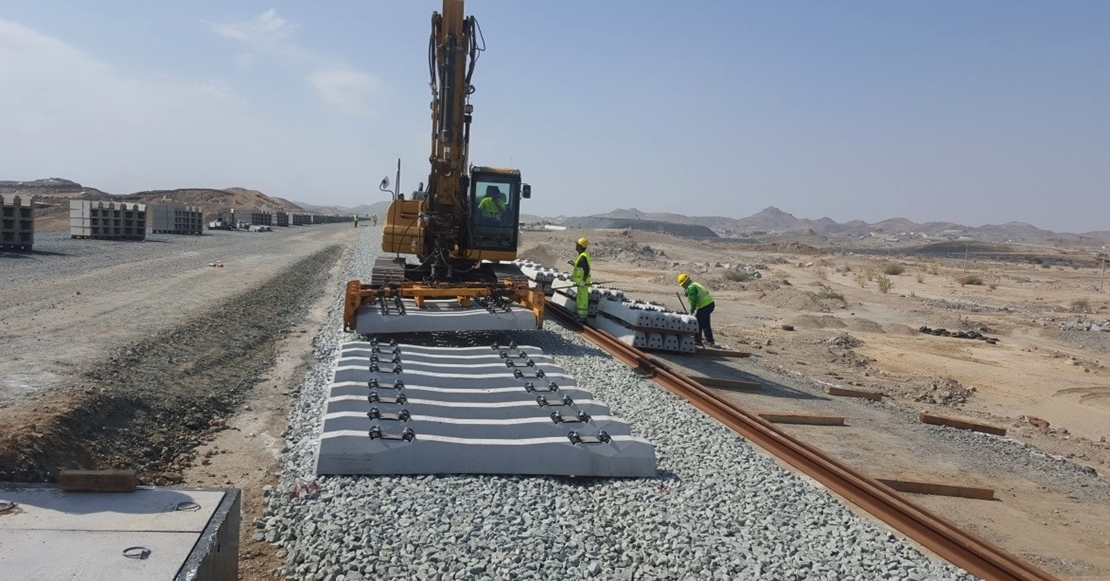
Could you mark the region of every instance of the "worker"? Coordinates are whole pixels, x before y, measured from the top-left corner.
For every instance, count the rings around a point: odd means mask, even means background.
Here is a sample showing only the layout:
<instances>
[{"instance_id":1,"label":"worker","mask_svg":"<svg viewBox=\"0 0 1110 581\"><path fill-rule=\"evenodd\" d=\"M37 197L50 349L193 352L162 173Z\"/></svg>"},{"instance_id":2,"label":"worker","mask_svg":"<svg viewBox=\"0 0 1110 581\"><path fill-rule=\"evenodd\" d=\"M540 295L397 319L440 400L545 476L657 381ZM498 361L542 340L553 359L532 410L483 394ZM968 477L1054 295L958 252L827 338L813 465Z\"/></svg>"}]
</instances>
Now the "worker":
<instances>
[{"instance_id":1,"label":"worker","mask_svg":"<svg viewBox=\"0 0 1110 581\"><path fill-rule=\"evenodd\" d=\"M715 306L714 301L706 287L700 283L692 281L686 273L679 273L676 280L678 285L683 287L690 307L690 313L694 315L698 322L698 333L694 343L699 346L703 344L702 340L703 334L707 345L713 346L714 342L711 324L711 315Z\"/></svg>"},{"instance_id":2,"label":"worker","mask_svg":"<svg viewBox=\"0 0 1110 581\"><path fill-rule=\"evenodd\" d=\"M371 218L372 226L376 226L378 221L378 218L376 214L375 214L371 216Z\"/></svg>"},{"instance_id":3,"label":"worker","mask_svg":"<svg viewBox=\"0 0 1110 581\"><path fill-rule=\"evenodd\" d=\"M590 254L587 249L589 244L587 238L581 237L576 242L577 258L571 264L573 268L570 280L576 285L576 315L580 323L586 323L589 312L589 288L592 283Z\"/></svg>"},{"instance_id":4,"label":"worker","mask_svg":"<svg viewBox=\"0 0 1110 581\"><path fill-rule=\"evenodd\" d=\"M353 215L354 226L356 229L358 226L359 216L357 213Z\"/></svg>"},{"instance_id":5,"label":"worker","mask_svg":"<svg viewBox=\"0 0 1110 581\"><path fill-rule=\"evenodd\" d=\"M486 188L486 195L479 203L478 208L484 217L491 221L502 221L507 209L503 193L497 185L488 185Z\"/></svg>"}]
</instances>

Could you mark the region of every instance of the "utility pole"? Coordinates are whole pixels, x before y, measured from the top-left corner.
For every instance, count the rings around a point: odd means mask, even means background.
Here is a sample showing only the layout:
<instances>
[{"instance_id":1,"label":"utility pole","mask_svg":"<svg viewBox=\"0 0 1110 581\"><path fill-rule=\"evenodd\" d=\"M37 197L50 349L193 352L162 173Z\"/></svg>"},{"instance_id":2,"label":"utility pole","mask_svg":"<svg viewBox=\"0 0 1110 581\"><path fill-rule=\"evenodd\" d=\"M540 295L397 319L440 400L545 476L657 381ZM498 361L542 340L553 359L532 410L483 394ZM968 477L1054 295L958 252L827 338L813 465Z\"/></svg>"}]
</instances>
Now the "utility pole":
<instances>
[{"instance_id":1,"label":"utility pole","mask_svg":"<svg viewBox=\"0 0 1110 581\"><path fill-rule=\"evenodd\" d=\"M1106 253L1100 253L1099 257L1101 260L1100 276L1099 293L1102 293L1104 276L1106 259ZM1105 249L1105 247L1102 248Z\"/></svg>"}]
</instances>

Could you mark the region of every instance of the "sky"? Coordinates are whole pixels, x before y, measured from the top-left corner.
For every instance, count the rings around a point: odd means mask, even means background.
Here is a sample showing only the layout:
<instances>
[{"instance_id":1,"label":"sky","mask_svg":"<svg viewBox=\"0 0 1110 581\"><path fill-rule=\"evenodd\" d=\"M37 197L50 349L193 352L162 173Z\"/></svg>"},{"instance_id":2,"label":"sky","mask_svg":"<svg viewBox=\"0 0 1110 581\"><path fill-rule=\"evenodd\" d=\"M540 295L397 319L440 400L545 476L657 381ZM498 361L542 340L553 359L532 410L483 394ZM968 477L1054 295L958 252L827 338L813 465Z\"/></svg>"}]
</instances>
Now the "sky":
<instances>
[{"instance_id":1,"label":"sky","mask_svg":"<svg viewBox=\"0 0 1110 581\"><path fill-rule=\"evenodd\" d=\"M466 11L476 17L487 42L474 74L471 163L518 168L534 192L521 211L545 216L598 214L619 208L741 218L773 205L800 218L878 221L894 217L977 226L1018 221L1063 233L1110 229L1110 2L1057 0L795 1L467 0ZM5 0L0 6L0 179L66 178L116 194L155 189L245 187L304 203L350 207L389 199L377 185L402 159L402 191L410 191L427 178L431 139L427 55L431 13L442 10L441 0L364 0L195 2Z\"/></svg>"}]
</instances>

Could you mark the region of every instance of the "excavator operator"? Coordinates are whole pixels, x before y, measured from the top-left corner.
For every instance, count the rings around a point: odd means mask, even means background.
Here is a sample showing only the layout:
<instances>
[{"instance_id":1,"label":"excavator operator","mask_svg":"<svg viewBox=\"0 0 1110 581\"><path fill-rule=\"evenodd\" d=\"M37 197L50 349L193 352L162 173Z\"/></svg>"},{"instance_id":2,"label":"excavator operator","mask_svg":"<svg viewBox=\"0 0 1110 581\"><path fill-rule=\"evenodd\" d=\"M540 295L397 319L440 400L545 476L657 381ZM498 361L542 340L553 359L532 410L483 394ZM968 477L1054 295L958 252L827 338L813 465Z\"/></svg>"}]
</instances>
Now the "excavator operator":
<instances>
[{"instance_id":1,"label":"excavator operator","mask_svg":"<svg viewBox=\"0 0 1110 581\"><path fill-rule=\"evenodd\" d=\"M498 186L489 184L486 188L486 195L478 204L479 211L486 220L492 222L498 222L503 221L507 208L504 194Z\"/></svg>"}]
</instances>

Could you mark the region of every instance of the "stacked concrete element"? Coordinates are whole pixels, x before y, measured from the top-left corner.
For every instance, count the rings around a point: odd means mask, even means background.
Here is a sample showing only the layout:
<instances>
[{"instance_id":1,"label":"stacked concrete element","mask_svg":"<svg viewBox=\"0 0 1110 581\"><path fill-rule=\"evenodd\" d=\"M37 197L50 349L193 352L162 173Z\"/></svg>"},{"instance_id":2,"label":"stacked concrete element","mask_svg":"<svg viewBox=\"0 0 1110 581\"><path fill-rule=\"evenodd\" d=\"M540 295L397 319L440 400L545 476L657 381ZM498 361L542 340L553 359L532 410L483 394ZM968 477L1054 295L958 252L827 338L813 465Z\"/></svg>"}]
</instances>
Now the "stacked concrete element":
<instances>
[{"instance_id":1,"label":"stacked concrete element","mask_svg":"<svg viewBox=\"0 0 1110 581\"><path fill-rule=\"evenodd\" d=\"M656 458L652 443L631 435L629 424L612 416L609 409L537 347L517 345L455 348L363 341L343 344L328 394L317 457L316 474L504 474L612 477L656 477Z\"/></svg>"},{"instance_id":2,"label":"stacked concrete element","mask_svg":"<svg viewBox=\"0 0 1110 581\"><path fill-rule=\"evenodd\" d=\"M151 205L148 209L148 213L151 219L151 232L161 234L203 234L203 209L198 206L174 205Z\"/></svg>"},{"instance_id":3,"label":"stacked concrete element","mask_svg":"<svg viewBox=\"0 0 1110 581\"><path fill-rule=\"evenodd\" d=\"M19 196L0 196L0 248L16 250L32 250L34 239L34 224L33 203L32 199Z\"/></svg>"},{"instance_id":4,"label":"stacked concrete element","mask_svg":"<svg viewBox=\"0 0 1110 581\"><path fill-rule=\"evenodd\" d=\"M691 315L673 312L661 305L627 299L622 291L591 284L589 288L589 315L591 324L612 334L626 343L638 348L689 353L695 352L694 339L698 331L697 319ZM513 261L531 281L530 286L542 290L555 303L572 311L576 308L577 287L571 282L569 274L528 261Z\"/></svg>"},{"instance_id":5,"label":"stacked concrete element","mask_svg":"<svg viewBox=\"0 0 1110 581\"><path fill-rule=\"evenodd\" d=\"M271 225L278 227L287 227L290 225L290 221L289 214L283 211L277 211L273 212Z\"/></svg>"},{"instance_id":6,"label":"stacked concrete element","mask_svg":"<svg viewBox=\"0 0 1110 581\"><path fill-rule=\"evenodd\" d=\"M295 213L291 215L291 225L296 226L310 225L312 222L312 215L308 214L299 213Z\"/></svg>"},{"instance_id":7,"label":"stacked concrete element","mask_svg":"<svg viewBox=\"0 0 1110 581\"><path fill-rule=\"evenodd\" d=\"M96 201L86 201L70 200L70 232L72 238L83 238L129 240L144 240L146 236L147 213L146 206L142 204Z\"/></svg>"},{"instance_id":8,"label":"stacked concrete element","mask_svg":"<svg viewBox=\"0 0 1110 581\"><path fill-rule=\"evenodd\" d=\"M141 488L132 492L67 492L53 486L31 484L1 483L0 496L0 579L81 579L91 581L158 579L178 581L235 581L238 577L238 555L241 512L241 495L238 489L185 489Z\"/></svg>"},{"instance_id":9,"label":"stacked concrete element","mask_svg":"<svg viewBox=\"0 0 1110 581\"><path fill-rule=\"evenodd\" d=\"M273 212L256 211L252 211L250 214L249 226L273 226Z\"/></svg>"}]
</instances>

